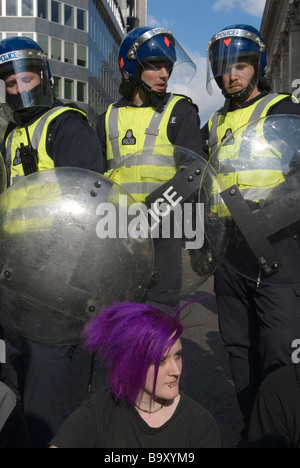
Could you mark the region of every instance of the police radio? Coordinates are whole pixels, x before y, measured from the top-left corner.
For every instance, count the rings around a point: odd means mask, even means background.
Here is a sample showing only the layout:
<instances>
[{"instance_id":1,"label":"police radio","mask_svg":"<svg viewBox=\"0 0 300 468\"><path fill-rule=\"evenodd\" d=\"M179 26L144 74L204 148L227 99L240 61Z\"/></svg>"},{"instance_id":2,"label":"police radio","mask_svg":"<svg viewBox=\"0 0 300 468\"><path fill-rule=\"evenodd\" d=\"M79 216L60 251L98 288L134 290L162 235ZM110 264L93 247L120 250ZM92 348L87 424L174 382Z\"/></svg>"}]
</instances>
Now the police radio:
<instances>
[{"instance_id":1,"label":"police radio","mask_svg":"<svg viewBox=\"0 0 300 468\"><path fill-rule=\"evenodd\" d=\"M37 150L36 150L30 145L25 146L22 142L19 150L20 152L20 157L23 168L23 169L25 176L38 171L38 155Z\"/></svg>"},{"instance_id":2,"label":"police radio","mask_svg":"<svg viewBox=\"0 0 300 468\"><path fill-rule=\"evenodd\" d=\"M30 139L29 132L27 127L25 127L26 132L27 136L28 144L26 147L23 143L21 143L19 151L20 151L20 158L25 176L38 171L38 154L37 150L33 148Z\"/></svg>"}]
</instances>

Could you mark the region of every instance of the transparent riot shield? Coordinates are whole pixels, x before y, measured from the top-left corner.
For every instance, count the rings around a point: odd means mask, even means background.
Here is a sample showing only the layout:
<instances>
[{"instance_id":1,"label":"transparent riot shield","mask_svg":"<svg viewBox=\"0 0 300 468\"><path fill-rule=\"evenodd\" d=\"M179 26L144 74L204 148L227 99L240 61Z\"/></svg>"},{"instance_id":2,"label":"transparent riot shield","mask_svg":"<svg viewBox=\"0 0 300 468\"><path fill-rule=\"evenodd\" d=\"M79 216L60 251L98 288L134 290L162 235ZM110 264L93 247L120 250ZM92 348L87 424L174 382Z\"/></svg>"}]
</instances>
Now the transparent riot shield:
<instances>
[{"instance_id":1,"label":"transparent riot shield","mask_svg":"<svg viewBox=\"0 0 300 468\"><path fill-rule=\"evenodd\" d=\"M228 236L225 224L226 220L215 216L207 210L208 204L205 200L198 200L202 176L208 163L202 157L187 149L178 146L168 145L162 145L151 148L145 148L135 153L108 162L110 168L107 175L131 194L148 218L149 225L154 247L154 274L147 295L151 300L162 302L170 300L188 300L188 294L197 289L212 275L223 256L227 246ZM213 171L206 171L206 176L216 180L219 176ZM203 187L204 198L206 188Z\"/></svg>"},{"instance_id":2,"label":"transparent riot shield","mask_svg":"<svg viewBox=\"0 0 300 468\"><path fill-rule=\"evenodd\" d=\"M91 171L74 168L58 168L32 174L25 177L0 195L0 321L19 333L33 340L57 345L78 343L85 323L103 307L110 305L112 301L139 301L143 296L151 278L153 267L153 250L152 239L147 233L148 227L147 220L140 215L138 219L130 211L134 201L126 191L107 178ZM137 230L144 233L140 236L135 235Z\"/></svg>"},{"instance_id":3,"label":"transparent riot shield","mask_svg":"<svg viewBox=\"0 0 300 468\"><path fill-rule=\"evenodd\" d=\"M5 164L2 156L0 152L0 194L6 189L7 185L7 176Z\"/></svg>"},{"instance_id":4,"label":"transparent riot shield","mask_svg":"<svg viewBox=\"0 0 300 468\"><path fill-rule=\"evenodd\" d=\"M277 284L281 286L300 285L300 127L300 117L293 115L274 115L257 120L240 128L226 138L211 157L206 171L209 175L213 170L219 175L216 182L209 177L203 177L203 191L210 193L210 210L219 218L225 220L230 232L228 247L223 260L238 273L251 280L265 284Z\"/></svg>"}]
</instances>

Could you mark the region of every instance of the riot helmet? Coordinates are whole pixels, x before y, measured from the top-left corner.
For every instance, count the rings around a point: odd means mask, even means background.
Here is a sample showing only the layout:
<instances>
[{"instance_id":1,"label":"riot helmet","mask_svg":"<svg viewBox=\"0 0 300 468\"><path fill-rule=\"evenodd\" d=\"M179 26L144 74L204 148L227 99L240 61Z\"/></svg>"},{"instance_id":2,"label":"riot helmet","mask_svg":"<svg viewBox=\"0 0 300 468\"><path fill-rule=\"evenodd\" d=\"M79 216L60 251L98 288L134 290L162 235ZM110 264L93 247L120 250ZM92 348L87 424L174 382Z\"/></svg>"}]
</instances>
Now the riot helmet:
<instances>
[{"instance_id":1,"label":"riot helmet","mask_svg":"<svg viewBox=\"0 0 300 468\"><path fill-rule=\"evenodd\" d=\"M0 102L3 110L10 114L12 110L15 115L24 112L29 109L36 108L40 106L52 108L54 100L53 87L54 81L47 57L43 50L36 42L29 38L25 37L11 37L0 41Z\"/></svg>"},{"instance_id":2,"label":"riot helmet","mask_svg":"<svg viewBox=\"0 0 300 468\"><path fill-rule=\"evenodd\" d=\"M159 93L151 91L150 87L141 80L141 75L144 68L151 63L155 68L155 62L166 63L168 66L169 75L174 74L175 69L181 69L180 81L184 84L188 84L194 75L196 70L196 66L168 29L162 28L138 27L129 32L121 44L119 52L119 63L122 80L120 87L120 94L126 98L130 98L133 88L137 86L141 88L154 104L158 104L157 99L161 98L166 93Z\"/></svg>"},{"instance_id":3,"label":"riot helmet","mask_svg":"<svg viewBox=\"0 0 300 468\"><path fill-rule=\"evenodd\" d=\"M226 98L235 101L244 101L257 85L260 91L266 90L270 90L265 78L267 63L267 55L265 42L258 30L251 26L242 24L228 26L213 36L209 42L207 52L207 82L206 86L209 94L212 94L211 80L214 79ZM242 62L250 63L255 68L254 76L245 88L237 92L231 93L226 92L223 85L222 78L224 74L229 73L231 66Z\"/></svg>"}]
</instances>

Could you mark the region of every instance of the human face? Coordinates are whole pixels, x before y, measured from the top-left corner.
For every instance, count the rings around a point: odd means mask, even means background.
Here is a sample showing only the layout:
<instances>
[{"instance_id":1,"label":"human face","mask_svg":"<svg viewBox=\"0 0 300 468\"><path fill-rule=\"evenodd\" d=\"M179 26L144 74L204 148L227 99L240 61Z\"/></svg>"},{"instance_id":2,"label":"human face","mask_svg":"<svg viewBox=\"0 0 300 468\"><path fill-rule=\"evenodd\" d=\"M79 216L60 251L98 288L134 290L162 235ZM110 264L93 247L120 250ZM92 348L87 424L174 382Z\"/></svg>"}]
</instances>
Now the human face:
<instances>
[{"instance_id":1,"label":"human face","mask_svg":"<svg viewBox=\"0 0 300 468\"><path fill-rule=\"evenodd\" d=\"M19 94L23 92L27 92L35 87L40 84L40 76L36 73L27 71L16 74L13 74L8 76L5 81L6 90L8 94Z\"/></svg>"},{"instance_id":2,"label":"human face","mask_svg":"<svg viewBox=\"0 0 300 468\"><path fill-rule=\"evenodd\" d=\"M254 66L246 62L238 62L228 66L222 78L223 84L224 89L227 94L232 94L240 92L247 87L253 78L255 71Z\"/></svg>"},{"instance_id":3,"label":"human face","mask_svg":"<svg viewBox=\"0 0 300 468\"><path fill-rule=\"evenodd\" d=\"M170 66L168 62L154 62L152 63L148 62L143 64L143 70L141 75L141 79L150 87L152 91L159 92L165 92L167 87L167 83L170 75Z\"/></svg>"},{"instance_id":4,"label":"human face","mask_svg":"<svg viewBox=\"0 0 300 468\"><path fill-rule=\"evenodd\" d=\"M156 383L155 396L156 400L172 400L179 394L179 383L182 370L182 348L180 338L173 345L169 351L165 354L160 362ZM155 364L152 364L149 369L147 374L144 392L145 393L152 397L153 393L153 387L155 372Z\"/></svg>"}]
</instances>

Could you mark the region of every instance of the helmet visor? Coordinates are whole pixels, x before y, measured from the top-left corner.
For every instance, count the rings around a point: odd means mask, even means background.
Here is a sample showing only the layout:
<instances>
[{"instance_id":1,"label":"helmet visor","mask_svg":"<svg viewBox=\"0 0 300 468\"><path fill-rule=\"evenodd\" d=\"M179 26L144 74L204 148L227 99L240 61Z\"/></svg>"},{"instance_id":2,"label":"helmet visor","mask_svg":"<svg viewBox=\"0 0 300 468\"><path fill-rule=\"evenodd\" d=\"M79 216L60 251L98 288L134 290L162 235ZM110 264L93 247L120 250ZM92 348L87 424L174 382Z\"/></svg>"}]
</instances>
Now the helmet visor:
<instances>
[{"instance_id":1,"label":"helmet visor","mask_svg":"<svg viewBox=\"0 0 300 468\"><path fill-rule=\"evenodd\" d=\"M224 75L230 73L232 66L242 62L249 63L257 67L259 63L262 50L264 50L265 46L261 41L259 37L252 33L242 30L231 30L227 31L223 31L212 38L208 45L207 54L207 72L206 87L209 94L213 94L212 81L214 79L218 82Z\"/></svg>"},{"instance_id":2,"label":"helmet visor","mask_svg":"<svg viewBox=\"0 0 300 468\"><path fill-rule=\"evenodd\" d=\"M47 61L42 57L38 57L39 52L35 51L24 50L10 53L0 56L0 102L4 110L8 107L9 109L14 111L35 106L44 106L51 107L53 103L53 96L52 87L48 76Z\"/></svg>"},{"instance_id":3,"label":"helmet visor","mask_svg":"<svg viewBox=\"0 0 300 468\"><path fill-rule=\"evenodd\" d=\"M155 69L155 63L165 64L172 78L172 82L187 85L192 79L195 74L197 67L193 61L182 47L177 41L169 30L162 28L155 28L155 29L148 31L144 34L136 41L132 45L128 52L128 57L132 56L136 58L142 69L149 68Z\"/></svg>"}]
</instances>

